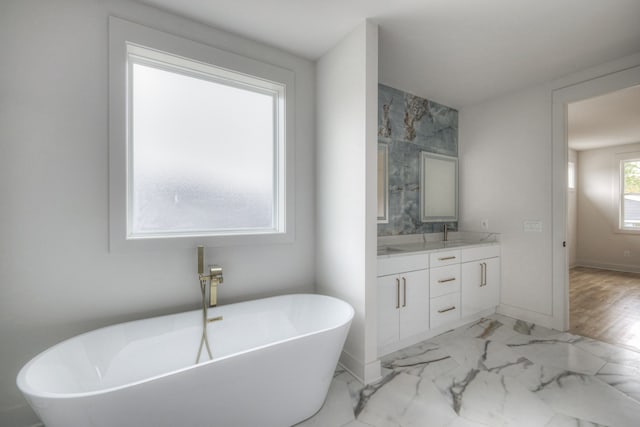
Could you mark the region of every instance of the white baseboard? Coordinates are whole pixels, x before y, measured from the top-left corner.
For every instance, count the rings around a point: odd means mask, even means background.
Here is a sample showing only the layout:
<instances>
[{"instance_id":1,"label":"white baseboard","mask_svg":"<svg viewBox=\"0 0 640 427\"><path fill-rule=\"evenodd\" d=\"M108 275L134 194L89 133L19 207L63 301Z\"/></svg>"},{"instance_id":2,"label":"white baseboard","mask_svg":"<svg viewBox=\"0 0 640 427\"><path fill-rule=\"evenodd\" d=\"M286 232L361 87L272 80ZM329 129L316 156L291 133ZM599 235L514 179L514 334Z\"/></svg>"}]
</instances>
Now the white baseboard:
<instances>
[{"instance_id":1,"label":"white baseboard","mask_svg":"<svg viewBox=\"0 0 640 427\"><path fill-rule=\"evenodd\" d=\"M382 377L381 372L381 363L379 359L377 359L373 362L369 363L365 365L364 370L364 384L370 384L378 380Z\"/></svg>"},{"instance_id":2,"label":"white baseboard","mask_svg":"<svg viewBox=\"0 0 640 427\"><path fill-rule=\"evenodd\" d=\"M623 272L640 273L640 266L636 265L614 264L603 263L590 261L578 260L574 266L601 269L617 271Z\"/></svg>"},{"instance_id":3,"label":"white baseboard","mask_svg":"<svg viewBox=\"0 0 640 427\"><path fill-rule=\"evenodd\" d=\"M497 313L541 326L552 329L553 328L554 320L552 316L547 315L527 310L522 308L502 304L497 307Z\"/></svg>"},{"instance_id":4,"label":"white baseboard","mask_svg":"<svg viewBox=\"0 0 640 427\"><path fill-rule=\"evenodd\" d=\"M30 407L25 405L25 406L16 407L0 411L0 426L23 427L45 427Z\"/></svg>"},{"instance_id":5,"label":"white baseboard","mask_svg":"<svg viewBox=\"0 0 640 427\"><path fill-rule=\"evenodd\" d=\"M361 382L366 385L374 382L381 378L381 366L379 358L373 362L366 364L352 356L347 352L343 350L339 362L344 368Z\"/></svg>"}]
</instances>

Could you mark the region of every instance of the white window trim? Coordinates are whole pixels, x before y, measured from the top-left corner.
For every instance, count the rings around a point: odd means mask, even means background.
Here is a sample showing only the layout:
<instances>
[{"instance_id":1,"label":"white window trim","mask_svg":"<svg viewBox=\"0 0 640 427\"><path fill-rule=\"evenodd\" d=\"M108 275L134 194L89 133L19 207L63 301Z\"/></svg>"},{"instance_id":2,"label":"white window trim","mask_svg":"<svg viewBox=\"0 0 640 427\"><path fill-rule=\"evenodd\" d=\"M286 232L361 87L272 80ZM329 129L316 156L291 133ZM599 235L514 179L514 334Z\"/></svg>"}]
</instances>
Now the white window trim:
<instances>
[{"instance_id":1,"label":"white window trim","mask_svg":"<svg viewBox=\"0 0 640 427\"><path fill-rule=\"evenodd\" d=\"M294 241L295 208L294 168L294 88L295 76L292 71L281 68L144 26L109 16L109 230L109 246L111 251L148 250L163 248L192 247L199 245L214 247L238 245L269 244L289 243ZM127 50L130 45L138 45L192 60L256 77L283 85L286 94L283 120L284 130L284 150L278 151L278 162L284 166L281 182L284 187L281 195L279 218L281 232L191 236L187 235L154 237L139 239L127 238L127 218L128 214L127 199L128 138L127 85Z\"/></svg>"},{"instance_id":2,"label":"white window trim","mask_svg":"<svg viewBox=\"0 0 640 427\"><path fill-rule=\"evenodd\" d=\"M617 221L616 228L615 226L616 233L625 234L640 234L640 230L636 229L623 228L623 191L624 187L623 182L623 170L622 166L624 161L635 159L640 159L640 152L628 152L626 153L617 153L614 157L616 175L614 181L613 195L617 216L616 214Z\"/></svg>"}]
</instances>

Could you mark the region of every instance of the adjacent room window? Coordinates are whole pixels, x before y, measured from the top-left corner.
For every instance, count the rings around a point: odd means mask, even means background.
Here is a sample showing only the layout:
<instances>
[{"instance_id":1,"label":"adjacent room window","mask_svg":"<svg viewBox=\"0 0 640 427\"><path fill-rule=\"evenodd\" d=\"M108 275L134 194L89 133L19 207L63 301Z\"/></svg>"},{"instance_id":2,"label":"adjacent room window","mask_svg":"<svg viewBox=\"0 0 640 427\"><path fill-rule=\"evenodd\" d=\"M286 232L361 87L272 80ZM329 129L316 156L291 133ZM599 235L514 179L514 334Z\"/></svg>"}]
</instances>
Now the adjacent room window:
<instances>
[{"instance_id":1,"label":"adjacent room window","mask_svg":"<svg viewBox=\"0 0 640 427\"><path fill-rule=\"evenodd\" d=\"M214 246L243 243L272 243L291 240L292 222L291 173L286 164L293 158L291 144L287 143L288 97L292 95L293 77L289 71L111 17L110 22L111 75L110 112L112 116L110 145L111 157L111 244L117 246L123 242L177 240L189 246L196 243Z\"/></svg>"},{"instance_id":2,"label":"adjacent room window","mask_svg":"<svg viewBox=\"0 0 640 427\"><path fill-rule=\"evenodd\" d=\"M620 203L620 229L625 230L633 230L640 231L640 157L633 159L620 160L620 172L621 176L620 183L621 192Z\"/></svg>"},{"instance_id":3,"label":"adjacent room window","mask_svg":"<svg viewBox=\"0 0 640 427\"><path fill-rule=\"evenodd\" d=\"M575 163L570 161L569 163L568 161L568 189L571 190L575 190L576 186L576 170Z\"/></svg>"}]
</instances>

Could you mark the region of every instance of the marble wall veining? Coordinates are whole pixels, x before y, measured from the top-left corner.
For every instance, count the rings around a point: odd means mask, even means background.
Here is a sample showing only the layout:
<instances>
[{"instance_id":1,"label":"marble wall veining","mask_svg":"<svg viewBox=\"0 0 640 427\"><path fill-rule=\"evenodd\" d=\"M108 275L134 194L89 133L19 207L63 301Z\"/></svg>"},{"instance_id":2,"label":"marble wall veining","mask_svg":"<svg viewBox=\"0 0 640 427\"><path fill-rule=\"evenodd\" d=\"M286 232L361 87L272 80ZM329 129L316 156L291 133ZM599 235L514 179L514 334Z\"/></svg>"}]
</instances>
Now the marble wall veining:
<instances>
[{"instance_id":1,"label":"marble wall veining","mask_svg":"<svg viewBox=\"0 0 640 427\"><path fill-rule=\"evenodd\" d=\"M378 89L378 142L387 144L389 148L388 168L389 172L388 188L389 200L389 223L378 224L378 236L439 232L444 223L421 223L420 218L420 153L424 151L458 157L458 111L454 109L391 87L379 84ZM453 230L457 229L457 222L449 222L449 227Z\"/></svg>"}]
</instances>

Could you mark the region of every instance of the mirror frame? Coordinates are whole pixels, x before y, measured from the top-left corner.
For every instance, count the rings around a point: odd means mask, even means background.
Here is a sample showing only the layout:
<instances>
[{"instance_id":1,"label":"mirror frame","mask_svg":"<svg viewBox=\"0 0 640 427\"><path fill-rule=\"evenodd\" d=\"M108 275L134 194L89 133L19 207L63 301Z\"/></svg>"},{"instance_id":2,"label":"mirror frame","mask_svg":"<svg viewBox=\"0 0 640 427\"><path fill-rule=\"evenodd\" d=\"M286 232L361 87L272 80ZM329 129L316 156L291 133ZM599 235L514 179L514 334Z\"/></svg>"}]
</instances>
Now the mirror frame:
<instances>
[{"instance_id":1,"label":"mirror frame","mask_svg":"<svg viewBox=\"0 0 640 427\"><path fill-rule=\"evenodd\" d=\"M420 184L421 188L420 193L421 198L420 202L421 214L421 222L454 222L458 220L458 158L456 157L431 153L423 151L421 154L421 180ZM451 215L444 215L432 216L426 215L426 207L429 203L428 198L428 187L427 183L428 165L429 160L434 161L452 163L454 170L454 174L452 186L453 188L454 209Z\"/></svg>"},{"instance_id":2,"label":"mirror frame","mask_svg":"<svg viewBox=\"0 0 640 427\"><path fill-rule=\"evenodd\" d=\"M377 159L378 163L377 188L378 211L377 220L377 224L384 224L389 223L389 207L388 184L389 177L388 170L388 144L384 143L378 143ZM381 197L383 200L382 209L383 211L381 215L379 203ZM381 178L380 163L382 159L382 176ZM382 183L383 188L379 188Z\"/></svg>"}]
</instances>

